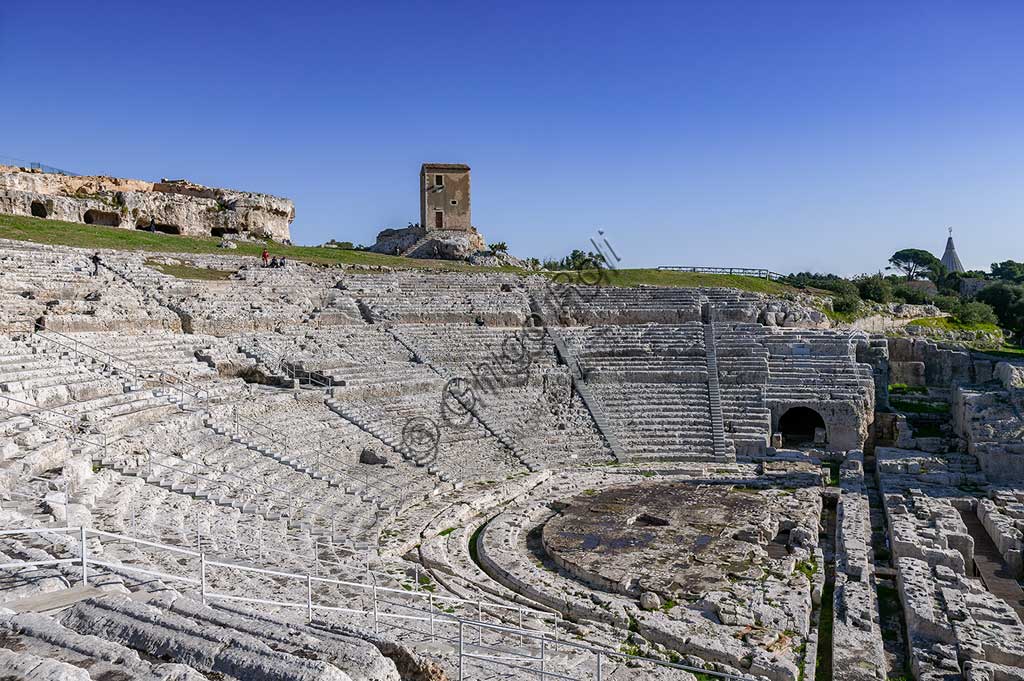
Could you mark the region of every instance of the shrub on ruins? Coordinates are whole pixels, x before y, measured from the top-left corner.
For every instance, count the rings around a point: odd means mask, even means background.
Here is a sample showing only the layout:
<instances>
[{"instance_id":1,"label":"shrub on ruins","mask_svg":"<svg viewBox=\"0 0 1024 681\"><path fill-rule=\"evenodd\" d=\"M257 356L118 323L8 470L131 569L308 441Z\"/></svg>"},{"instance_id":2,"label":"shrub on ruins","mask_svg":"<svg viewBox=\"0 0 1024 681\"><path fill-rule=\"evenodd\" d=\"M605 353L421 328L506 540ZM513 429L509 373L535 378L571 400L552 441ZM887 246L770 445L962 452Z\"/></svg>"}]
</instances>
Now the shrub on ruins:
<instances>
[{"instance_id":1,"label":"shrub on ruins","mask_svg":"<svg viewBox=\"0 0 1024 681\"><path fill-rule=\"evenodd\" d=\"M959 298L957 296L947 295L935 295L930 298L929 302L937 307L943 312L954 313L954 310L960 302Z\"/></svg>"},{"instance_id":2,"label":"shrub on ruins","mask_svg":"<svg viewBox=\"0 0 1024 681\"><path fill-rule=\"evenodd\" d=\"M601 253L587 252L578 249L574 249L569 255L557 261L549 259L543 262L543 268L547 270L569 270L578 271L598 269L605 267L607 264L605 256Z\"/></svg>"},{"instance_id":3,"label":"shrub on ruins","mask_svg":"<svg viewBox=\"0 0 1024 681\"><path fill-rule=\"evenodd\" d=\"M923 278L935 279L945 274L945 269L938 258L926 250L909 248L900 250L894 253L889 260L891 268L903 272L908 281Z\"/></svg>"},{"instance_id":4,"label":"shrub on ruins","mask_svg":"<svg viewBox=\"0 0 1024 681\"><path fill-rule=\"evenodd\" d=\"M932 303L932 297L923 291L912 288L904 284L893 287L893 293L895 300L907 304L922 305Z\"/></svg>"},{"instance_id":5,"label":"shrub on ruins","mask_svg":"<svg viewBox=\"0 0 1024 681\"><path fill-rule=\"evenodd\" d=\"M860 310L862 303L861 299L857 295L844 294L833 297L832 301L832 307L833 311L846 315L854 315Z\"/></svg>"},{"instance_id":6,"label":"shrub on ruins","mask_svg":"<svg viewBox=\"0 0 1024 681\"><path fill-rule=\"evenodd\" d=\"M496 254L501 253L508 253L508 247L506 242L500 241L488 245L488 248L491 252Z\"/></svg>"},{"instance_id":7,"label":"shrub on ruins","mask_svg":"<svg viewBox=\"0 0 1024 681\"><path fill-rule=\"evenodd\" d=\"M959 300L950 311L954 316L958 322L965 325L998 324L999 320L994 310L989 304L979 301L969 301Z\"/></svg>"},{"instance_id":8,"label":"shrub on ruins","mask_svg":"<svg viewBox=\"0 0 1024 681\"><path fill-rule=\"evenodd\" d=\"M862 276L855 281L861 299L880 303L890 303L893 299L893 289L892 284L879 274L868 276Z\"/></svg>"}]
</instances>

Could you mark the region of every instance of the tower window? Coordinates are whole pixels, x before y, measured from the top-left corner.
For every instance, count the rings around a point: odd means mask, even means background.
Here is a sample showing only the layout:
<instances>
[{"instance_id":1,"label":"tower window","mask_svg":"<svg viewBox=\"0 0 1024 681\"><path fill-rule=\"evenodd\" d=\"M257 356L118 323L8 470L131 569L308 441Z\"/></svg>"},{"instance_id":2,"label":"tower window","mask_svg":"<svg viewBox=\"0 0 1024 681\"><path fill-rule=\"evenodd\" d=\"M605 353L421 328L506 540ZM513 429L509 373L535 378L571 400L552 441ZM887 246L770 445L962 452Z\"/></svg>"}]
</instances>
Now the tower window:
<instances>
[{"instance_id":1,"label":"tower window","mask_svg":"<svg viewBox=\"0 0 1024 681\"><path fill-rule=\"evenodd\" d=\"M453 199L453 200L450 201L450 205L455 206L458 204L458 201Z\"/></svg>"},{"instance_id":2,"label":"tower window","mask_svg":"<svg viewBox=\"0 0 1024 681\"><path fill-rule=\"evenodd\" d=\"M444 176L439 174L435 176L435 186L439 186L443 187L444 185Z\"/></svg>"}]
</instances>

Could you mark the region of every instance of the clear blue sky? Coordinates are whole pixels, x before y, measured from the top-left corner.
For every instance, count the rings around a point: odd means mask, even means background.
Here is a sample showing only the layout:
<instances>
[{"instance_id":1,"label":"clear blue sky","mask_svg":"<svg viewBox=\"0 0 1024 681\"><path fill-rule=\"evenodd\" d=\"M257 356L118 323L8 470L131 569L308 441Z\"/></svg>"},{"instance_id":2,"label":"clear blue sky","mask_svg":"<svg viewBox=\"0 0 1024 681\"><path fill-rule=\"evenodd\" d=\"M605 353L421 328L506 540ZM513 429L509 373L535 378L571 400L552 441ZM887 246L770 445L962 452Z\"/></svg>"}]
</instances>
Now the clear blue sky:
<instances>
[{"instance_id":1,"label":"clear blue sky","mask_svg":"<svg viewBox=\"0 0 1024 681\"><path fill-rule=\"evenodd\" d=\"M75 171L147 178L174 177L291 197L297 206L294 241L317 244L329 238L370 243L379 229L418 220L417 174L421 161L466 162L473 168L473 222L490 241L505 240L517 256L559 256L585 245L596 227L603 227L628 266L675 264L762 266L781 271L826 270L849 274L878 270L898 247L922 247L940 254L951 224L964 265L975 267L1008 258L1024 260L1024 3L1018 2L718 2L258 2L105 2L8 0L0 5L0 155L36 160Z\"/></svg>"}]
</instances>

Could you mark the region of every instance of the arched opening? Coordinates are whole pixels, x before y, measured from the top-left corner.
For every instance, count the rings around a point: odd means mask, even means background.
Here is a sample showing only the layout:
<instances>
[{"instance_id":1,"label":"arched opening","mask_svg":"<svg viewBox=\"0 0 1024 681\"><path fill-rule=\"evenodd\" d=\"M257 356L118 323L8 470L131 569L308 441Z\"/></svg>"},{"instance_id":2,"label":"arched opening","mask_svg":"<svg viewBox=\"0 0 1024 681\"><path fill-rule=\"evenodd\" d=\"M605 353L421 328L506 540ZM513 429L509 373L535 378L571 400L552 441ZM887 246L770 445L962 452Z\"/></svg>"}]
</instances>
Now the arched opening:
<instances>
[{"instance_id":1,"label":"arched opening","mask_svg":"<svg viewBox=\"0 0 1024 681\"><path fill-rule=\"evenodd\" d=\"M220 238L224 237L228 235L235 235L239 234L239 230L235 228L221 227L212 227L211 230L211 236Z\"/></svg>"},{"instance_id":2,"label":"arched opening","mask_svg":"<svg viewBox=\"0 0 1024 681\"><path fill-rule=\"evenodd\" d=\"M30 208L32 216L42 218L48 218L48 212L47 208L45 204L39 201L33 201Z\"/></svg>"},{"instance_id":3,"label":"arched opening","mask_svg":"<svg viewBox=\"0 0 1024 681\"><path fill-rule=\"evenodd\" d=\"M90 209L85 212L83 219L85 223L91 225L115 226L116 227L121 225L121 216L117 213Z\"/></svg>"},{"instance_id":4,"label":"arched opening","mask_svg":"<svg viewBox=\"0 0 1024 681\"><path fill-rule=\"evenodd\" d=\"M778 430L782 435L784 445L795 445L806 444L814 442L816 429L826 429L824 420L818 412L808 407L794 407L785 412L779 420Z\"/></svg>"},{"instance_id":5,"label":"arched opening","mask_svg":"<svg viewBox=\"0 0 1024 681\"><path fill-rule=\"evenodd\" d=\"M158 232L166 234L179 235L181 234L181 228L176 225L157 223L152 224L152 231ZM150 220L140 218L136 223L135 229L141 231L150 231L151 227Z\"/></svg>"}]
</instances>

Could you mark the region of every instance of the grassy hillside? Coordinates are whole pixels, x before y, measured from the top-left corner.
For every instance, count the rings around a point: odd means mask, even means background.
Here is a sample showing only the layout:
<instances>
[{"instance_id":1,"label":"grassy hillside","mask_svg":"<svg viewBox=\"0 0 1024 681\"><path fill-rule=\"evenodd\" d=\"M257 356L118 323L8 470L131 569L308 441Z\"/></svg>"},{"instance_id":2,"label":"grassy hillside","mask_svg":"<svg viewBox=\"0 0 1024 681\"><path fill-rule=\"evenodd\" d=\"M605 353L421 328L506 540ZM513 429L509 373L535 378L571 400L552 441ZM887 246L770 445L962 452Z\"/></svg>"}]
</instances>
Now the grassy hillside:
<instances>
[{"instance_id":1,"label":"grassy hillside","mask_svg":"<svg viewBox=\"0 0 1024 681\"><path fill-rule=\"evenodd\" d=\"M205 253L223 255L259 257L264 246L260 243L238 242L238 249L228 250L217 248L221 239L177 236L138 230L86 225L24 216L0 215L0 238L90 249L108 249L157 253ZM375 265L395 268L470 271L502 271L525 275L528 271L511 268L486 268L453 261L414 259L358 251L298 246L287 246L271 243L268 247L272 255L284 256L291 260L328 265L337 264ZM794 292L793 287L754 277L640 269L623 269L608 272L601 283L614 286L656 285L670 287L727 287L753 292L780 295ZM167 273L188 278L219 278L218 274L197 274L193 268L179 269ZM575 280L577 273L568 272L569 280ZM584 281L590 282L597 277L584 277Z\"/></svg>"},{"instance_id":2,"label":"grassy hillside","mask_svg":"<svg viewBox=\"0 0 1024 681\"><path fill-rule=\"evenodd\" d=\"M263 243L238 242L238 248L231 250L218 248L219 238L184 237L131 229L85 225L23 216L0 215L0 238L12 239L46 244L95 249L176 253L204 253L259 257L264 247ZM366 252L314 247L288 246L272 243L268 247L272 255L283 256L292 260L323 264L345 264L378 265L406 268L481 269L457 262L411 259Z\"/></svg>"},{"instance_id":3,"label":"grassy hillside","mask_svg":"<svg viewBox=\"0 0 1024 681\"><path fill-rule=\"evenodd\" d=\"M795 288L776 282L765 279L745 276L701 273L651 269L622 269L607 271L605 278L600 281L612 286L623 286L652 285L670 287L717 287L732 288L752 292L779 295L796 292ZM593 283L599 276L595 273L583 273L583 280L588 283ZM577 273L570 271L572 281L578 279ZM558 273L547 273L556 278Z\"/></svg>"}]
</instances>

